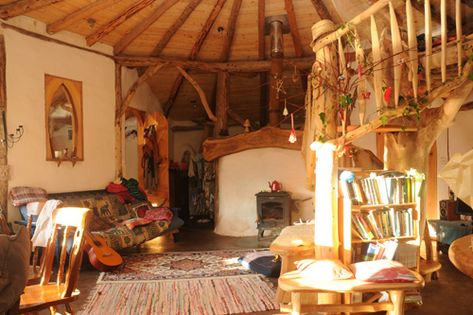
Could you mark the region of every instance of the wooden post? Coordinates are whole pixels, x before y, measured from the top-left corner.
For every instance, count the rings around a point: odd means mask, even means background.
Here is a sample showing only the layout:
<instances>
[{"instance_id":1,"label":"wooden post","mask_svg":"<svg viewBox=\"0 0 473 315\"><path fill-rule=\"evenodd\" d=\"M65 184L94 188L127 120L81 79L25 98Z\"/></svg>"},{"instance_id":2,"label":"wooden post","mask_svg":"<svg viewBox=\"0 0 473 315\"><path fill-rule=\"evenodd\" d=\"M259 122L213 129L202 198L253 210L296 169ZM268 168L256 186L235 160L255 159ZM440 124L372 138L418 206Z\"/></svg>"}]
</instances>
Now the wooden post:
<instances>
[{"instance_id":1,"label":"wooden post","mask_svg":"<svg viewBox=\"0 0 473 315\"><path fill-rule=\"evenodd\" d=\"M280 97L279 90L280 80L282 79L283 63L283 56L276 56L272 58L271 67L271 71L269 83L270 83L269 102L269 126L277 126L280 121L281 112L280 107Z\"/></svg>"},{"instance_id":2,"label":"wooden post","mask_svg":"<svg viewBox=\"0 0 473 315\"><path fill-rule=\"evenodd\" d=\"M316 154L315 171L316 175L315 188L315 232L314 239L316 259L323 259L338 258L338 202L337 198L338 192L338 163L335 144L316 140L310 147ZM312 70L315 75L316 84L312 83L312 106L315 110L315 116L311 119L317 120L314 139L335 139L337 135L336 91L324 89L325 83L336 87L338 66L336 62L337 53L334 44L323 47L315 52L317 58ZM332 21L322 20L315 24L312 28L313 41L317 40L321 36L336 29Z\"/></svg>"},{"instance_id":3,"label":"wooden post","mask_svg":"<svg viewBox=\"0 0 473 315\"><path fill-rule=\"evenodd\" d=\"M335 151L336 147L330 143L318 142L311 146L316 152L316 165L315 169L316 175L315 206L315 230L314 234L315 256L316 259L327 259L338 258L338 168L337 159Z\"/></svg>"},{"instance_id":4,"label":"wooden post","mask_svg":"<svg viewBox=\"0 0 473 315\"><path fill-rule=\"evenodd\" d=\"M216 109L216 114L217 120L215 126L214 132L216 137L223 136L228 136L228 114L227 112L229 108L229 99L230 77L228 72L218 72L217 76Z\"/></svg>"},{"instance_id":5,"label":"wooden post","mask_svg":"<svg viewBox=\"0 0 473 315\"><path fill-rule=\"evenodd\" d=\"M115 177L117 178L123 176L123 165L122 161L123 157L122 152L122 111L122 95L121 72L122 74L121 64L115 63L115 105L116 109L115 111L116 115L115 120Z\"/></svg>"},{"instance_id":6,"label":"wooden post","mask_svg":"<svg viewBox=\"0 0 473 315\"><path fill-rule=\"evenodd\" d=\"M7 208L8 204L8 177L9 179L8 170L7 149L7 145L6 141L0 144L0 214L3 214L8 221L8 212ZM2 28L0 35L0 112L2 115L0 118L0 138L3 139L5 132L7 126L4 123L3 115L7 115L6 114L6 76L5 78L6 70L6 62L5 43Z\"/></svg>"}]
</instances>

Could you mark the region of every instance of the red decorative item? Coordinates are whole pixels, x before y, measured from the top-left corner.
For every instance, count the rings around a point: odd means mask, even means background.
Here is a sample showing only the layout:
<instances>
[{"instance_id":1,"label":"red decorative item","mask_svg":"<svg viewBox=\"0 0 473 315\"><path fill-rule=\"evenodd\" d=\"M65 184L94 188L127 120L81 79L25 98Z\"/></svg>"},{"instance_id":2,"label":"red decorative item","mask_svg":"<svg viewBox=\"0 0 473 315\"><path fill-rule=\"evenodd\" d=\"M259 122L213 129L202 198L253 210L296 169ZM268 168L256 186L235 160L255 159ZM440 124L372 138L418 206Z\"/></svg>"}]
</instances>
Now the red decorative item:
<instances>
[{"instance_id":1,"label":"red decorative item","mask_svg":"<svg viewBox=\"0 0 473 315\"><path fill-rule=\"evenodd\" d=\"M369 92L363 92L362 94L362 98L365 99L370 99L371 93Z\"/></svg>"},{"instance_id":2,"label":"red decorative item","mask_svg":"<svg viewBox=\"0 0 473 315\"><path fill-rule=\"evenodd\" d=\"M297 140L296 132L294 126L294 122L293 115L291 112L291 131L288 141L291 143L295 143Z\"/></svg>"},{"instance_id":3,"label":"red decorative item","mask_svg":"<svg viewBox=\"0 0 473 315\"><path fill-rule=\"evenodd\" d=\"M361 80L362 73L362 69L363 71L362 66L361 64L358 64L358 69L357 67L358 75L358 76Z\"/></svg>"},{"instance_id":4,"label":"red decorative item","mask_svg":"<svg viewBox=\"0 0 473 315\"><path fill-rule=\"evenodd\" d=\"M282 188L282 184L279 182L275 180L271 181L273 182L268 182L269 187L271 190L271 192L279 192Z\"/></svg>"},{"instance_id":5,"label":"red decorative item","mask_svg":"<svg viewBox=\"0 0 473 315\"><path fill-rule=\"evenodd\" d=\"M391 87L387 87L384 93L384 100L388 103L389 103L391 99L392 89Z\"/></svg>"}]
</instances>

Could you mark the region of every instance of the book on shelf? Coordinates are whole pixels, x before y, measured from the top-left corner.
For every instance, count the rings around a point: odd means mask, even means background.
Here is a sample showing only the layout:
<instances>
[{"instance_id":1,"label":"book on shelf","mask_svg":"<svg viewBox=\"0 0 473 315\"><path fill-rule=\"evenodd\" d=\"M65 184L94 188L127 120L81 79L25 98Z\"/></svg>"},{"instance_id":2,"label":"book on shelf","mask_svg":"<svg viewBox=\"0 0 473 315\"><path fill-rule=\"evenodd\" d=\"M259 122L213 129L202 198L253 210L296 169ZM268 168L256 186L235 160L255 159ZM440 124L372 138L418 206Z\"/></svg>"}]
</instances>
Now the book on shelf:
<instances>
[{"instance_id":1,"label":"book on shelf","mask_svg":"<svg viewBox=\"0 0 473 315\"><path fill-rule=\"evenodd\" d=\"M363 261L367 261L384 259L391 260L394 258L398 246L398 242L395 240L390 240L383 242L376 242L365 244L361 247L361 249L358 253L358 257L354 257L356 261L362 260Z\"/></svg>"},{"instance_id":2,"label":"book on shelf","mask_svg":"<svg viewBox=\"0 0 473 315\"><path fill-rule=\"evenodd\" d=\"M386 171L378 174L372 171L368 177L358 178L351 176L347 176L345 171L341 177L341 189L344 196L351 200L353 205L364 204L369 204L373 205L380 204L394 204L415 202L420 189L423 178L409 173L406 174L394 171Z\"/></svg>"},{"instance_id":3,"label":"book on shelf","mask_svg":"<svg viewBox=\"0 0 473 315\"><path fill-rule=\"evenodd\" d=\"M352 223L353 234L359 239L364 240L381 239L395 237L406 237L414 235L414 229L412 208L388 208L373 209L368 211L356 212L352 213Z\"/></svg>"}]
</instances>

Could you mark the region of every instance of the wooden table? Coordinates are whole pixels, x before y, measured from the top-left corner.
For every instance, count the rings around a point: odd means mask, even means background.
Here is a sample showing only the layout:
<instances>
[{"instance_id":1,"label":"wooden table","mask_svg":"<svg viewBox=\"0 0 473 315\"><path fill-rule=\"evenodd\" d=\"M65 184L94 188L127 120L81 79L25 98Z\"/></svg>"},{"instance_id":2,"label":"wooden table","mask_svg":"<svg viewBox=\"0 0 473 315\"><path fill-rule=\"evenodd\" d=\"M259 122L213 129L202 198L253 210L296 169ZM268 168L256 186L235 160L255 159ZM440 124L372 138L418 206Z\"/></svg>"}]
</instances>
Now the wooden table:
<instances>
[{"instance_id":1,"label":"wooden table","mask_svg":"<svg viewBox=\"0 0 473 315\"><path fill-rule=\"evenodd\" d=\"M275 255L281 256L281 275L285 273L296 269L295 262L302 259L310 258L314 258L314 224L301 224L299 225L287 226L282 230L280 234L270 245L270 251ZM276 298L278 303L286 303L290 302L290 293L283 291L278 286ZM313 299L309 297L306 299Z\"/></svg>"},{"instance_id":2,"label":"wooden table","mask_svg":"<svg viewBox=\"0 0 473 315\"><path fill-rule=\"evenodd\" d=\"M278 283L278 287L290 293L292 298L290 308L283 310L291 312L294 315L298 315L302 313L311 312L317 313L318 312L337 313L346 312L370 312L387 311L391 315L400 315L404 314L404 301L405 291L420 289L424 286L424 280L418 273L411 271L417 280L413 282L397 282L383 283L367 282L355 279L337 280L323 280L315 281L303 276L302 277L297 270L285 274L280 277ZM307 292L320 293L336 293L347 294L367 292L379 292L381 291L387 291L389 295L389 301L383 302L374 302L376 301L357 303L334 303L326 304L308 303L302 301L302 294L307 294Z\"/></svg>"},{"instance_id":3,"label":"wooden table","mask_svg":"<svg viewBox=\"0 0 473 315\"><path fill-rule=\"evenodd\" d=\"M469 277L473 278L473 234L464 236L452 242L449 248L448 255L449 259L456 268Z\"/></svg>"}]
</instances>

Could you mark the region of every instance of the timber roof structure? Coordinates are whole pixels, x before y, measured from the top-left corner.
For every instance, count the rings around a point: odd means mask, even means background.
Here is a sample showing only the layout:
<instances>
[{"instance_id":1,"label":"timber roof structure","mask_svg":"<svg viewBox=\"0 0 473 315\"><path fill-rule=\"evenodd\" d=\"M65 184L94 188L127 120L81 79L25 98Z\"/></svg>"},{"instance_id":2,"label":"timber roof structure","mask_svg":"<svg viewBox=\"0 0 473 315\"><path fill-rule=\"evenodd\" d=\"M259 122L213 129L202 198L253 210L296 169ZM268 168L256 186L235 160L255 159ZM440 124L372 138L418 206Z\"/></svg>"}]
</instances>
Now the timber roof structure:
<instances>
[{"instance_id":1,"label":"timber roof structure","mask_svg":"<svg viewBox=\"0 0 473 315\"><path fill-rule=\"evenodd\" d=\"M307 75L314 60L314 54L309 44L312 39L311 26L321 19L329 19L340 25L361 13L376 1L370 0L165 0L0 0L0 17L6 21L20 15L25 15L45 23L50 34L66 31L82 35L90 47L99 42L113 47L114 55L122 65L139 67L141 73L158 61L167 60L185 70L202 89L211 107L215 106L216 98L217 72L221 68L230 71L230 117L235 120L248 118L258 124L266 114L268 81L267 74L270 69L270 40L267 31L268 17L283 16L290 30L284 35L284 47L285 69L281 89L284 101L290 112L297 112L296 120L303 121L303 109ZM197 91L175 66L163 67L147 77L147 81L162 105L164 111L171 119L203 122L207 118ZM462 0L464 28L468 28L468 16L473 16L473 5L471 0ZM439 9L440 0L431 0L433 21L440 22ZM398 8L402 6L404 0L392 0L401 23L405 23L405 12ZM416 18L422 22L423 5L414 0ZM448 10L449 31L454 30L454 8ZM369 24L360 24L359 33L369 32ZM455 1L448 0L449 5L454 6ZM389 25L387 16L384 25Z\"/></svg>"}]
</instances>

